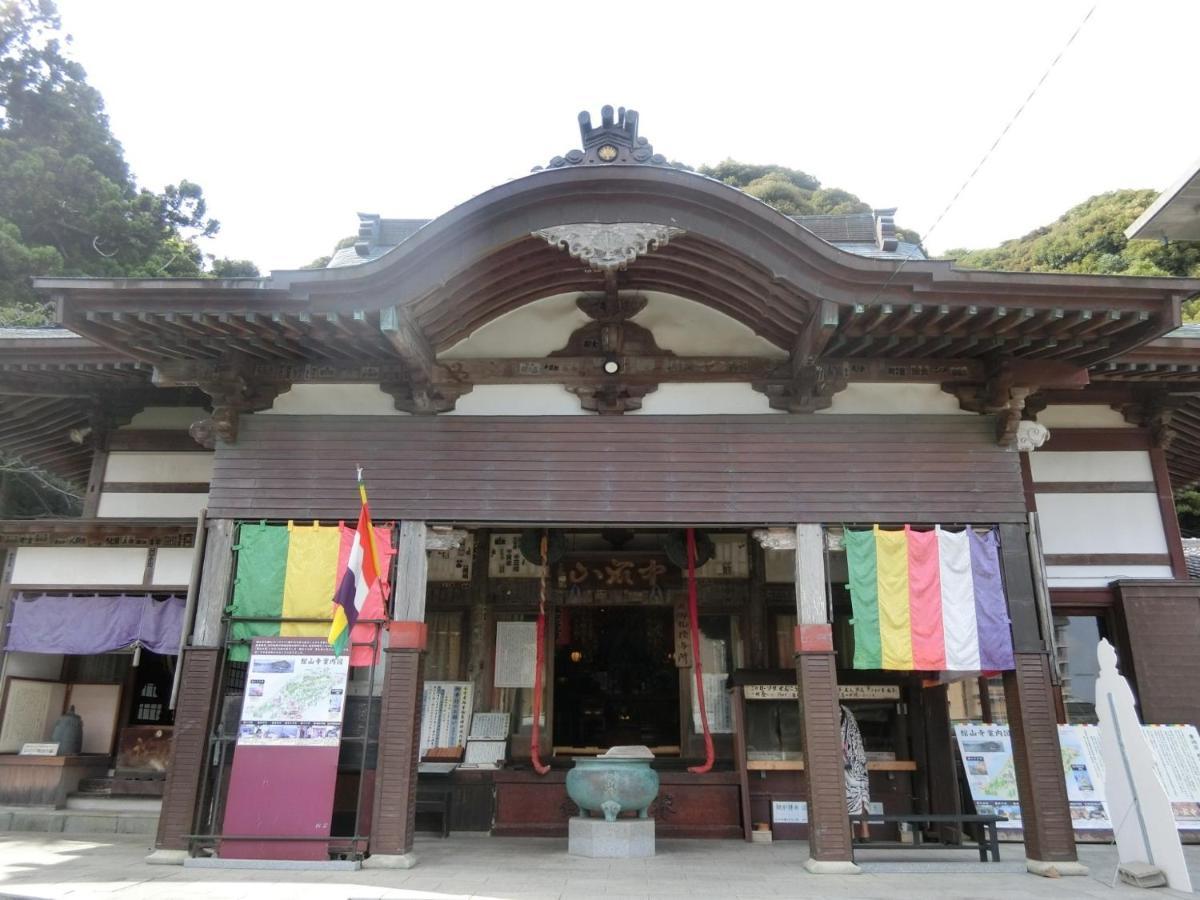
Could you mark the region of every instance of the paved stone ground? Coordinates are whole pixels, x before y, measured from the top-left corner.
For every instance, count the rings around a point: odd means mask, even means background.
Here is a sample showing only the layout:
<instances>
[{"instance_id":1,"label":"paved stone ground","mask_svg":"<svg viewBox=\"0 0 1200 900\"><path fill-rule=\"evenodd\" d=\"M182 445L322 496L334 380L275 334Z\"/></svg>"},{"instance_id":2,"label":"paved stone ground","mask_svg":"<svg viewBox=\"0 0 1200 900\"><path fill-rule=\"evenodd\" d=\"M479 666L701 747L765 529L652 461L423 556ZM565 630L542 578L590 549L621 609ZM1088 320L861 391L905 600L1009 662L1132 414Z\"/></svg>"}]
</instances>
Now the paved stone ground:
<instances>
[{"instance_id":1,"label":"paved stone ground","mask_svg":"<svg viewBox=\"0 0 1200 900\"><path fill-rule=\"evenodd\" d=\"M1020 872L1021 845L1002 844L1002 864L980 864L973 852L902 854L873 850L864 874L853 876L812 876L799 868L807 849L795 842L756 846L733 841L660 841L656 858L630 861L586 860L567 856L564 840L454 836L448 839L422 838L416 846L421 864L408 871L296 872L198 869L144 864L148 845L145 837L117 835L91 836L0 833L0 898L110 897L122 900L171 900L175 898L325 900L335 898L393 898L397 900L620 900L624 898L816 898L886 900L915 897L954 900L1017 900L1021 898L1135 898L1157 900L1192 896L1162 889L1149 894L1125 885L1110 887L1116 859L1111 847L1082 846L1081 857L1092 869L1091 877L1045 879ZM1187 848L1193 881L1200 886L1200 845Z\"/></svg>"}]
</instances>

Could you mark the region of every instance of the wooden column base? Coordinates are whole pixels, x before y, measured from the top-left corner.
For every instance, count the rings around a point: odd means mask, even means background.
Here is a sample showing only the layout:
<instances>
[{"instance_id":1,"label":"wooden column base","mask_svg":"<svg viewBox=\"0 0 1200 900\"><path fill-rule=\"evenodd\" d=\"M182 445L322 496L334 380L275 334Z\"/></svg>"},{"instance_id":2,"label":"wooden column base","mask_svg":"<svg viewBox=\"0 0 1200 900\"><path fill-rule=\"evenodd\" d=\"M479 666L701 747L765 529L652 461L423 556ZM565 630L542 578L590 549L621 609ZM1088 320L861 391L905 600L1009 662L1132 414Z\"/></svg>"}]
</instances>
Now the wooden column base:
<instances>
[{"instance_id":1,"label":"wooden column base","mask_svg":"<svg viewBox=\"0 0 1200 900\"><path fill-rule=\"evenodd\" d=\"M811 859L819 863L852 863L853 858L850 827L846 809L845 786L835 654L831 651L798 652L795 657L801 710L801 729L809 796L809 846ZM841 872L850 871L842 865L829 870Z\"/></svg>"},{"instance_id":2,"label":"wooden column base","mask_svg":"<svg viewBox=\"0 0 1200 900\"><path fill-rule=\"evenodd\" d=\"M1077 861L1077 857L1062 765L1048 655L1042 652L1017 652L1015 656L1015 670L1004 673L1003 679L1023 826L1026 855L1029 860L1052 863Z\"/></svg>"},{"instance_id":3,"label":"wooden column base","mask_svg":"<svg viewBox=\"0 0 1200 900\"><path fill-rule=\"evenodd\" d=\"M386 651L386 664L369 848L373 856L408 857L413 846L417 776L420 748L421 714L423 691L423 649L391 646Z\"/></svg>"},{"instance_id":4,"label":"wooden column base","mask_svg":"<svg viewBox=\"0 0 1200 900\"><path fill-rule=\"evenodd\" d=\"M208 743L221 651L216 648L184 648L178 665L183 666L164 791L155 844L156 850L185 851L189 849L188 834L193 834L203 775L208 769Z\"/></svg>"}]
</instances>

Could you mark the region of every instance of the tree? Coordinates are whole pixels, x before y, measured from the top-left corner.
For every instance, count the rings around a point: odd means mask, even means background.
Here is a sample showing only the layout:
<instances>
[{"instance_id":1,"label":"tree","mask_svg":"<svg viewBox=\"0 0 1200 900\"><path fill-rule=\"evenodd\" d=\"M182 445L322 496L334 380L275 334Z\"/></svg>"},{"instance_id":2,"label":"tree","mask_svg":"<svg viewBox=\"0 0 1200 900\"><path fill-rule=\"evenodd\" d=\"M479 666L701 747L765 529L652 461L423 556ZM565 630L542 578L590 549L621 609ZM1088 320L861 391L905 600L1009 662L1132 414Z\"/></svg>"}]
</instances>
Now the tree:
<instances>
[{"instance_id":1,"label":"tree","mask_svg":"<svg viewBox=\"0 0 1200 900\"><path fill-rule=\"evenodd\" d=\"M946 251L945 258L954 258L959 267L1008 271L1085 273L1090 274L1160 276L1200 276L1200 243L1190 242L1129 241L1123 232L1157 197L1157 191L1123 189L1096 195L1069 210L1052 224L1041 227L1020 238L1003 242L998 247L971 251L960 249ZM1200 302L1193 301L1185 306L1185 318L1195 320Z\"/></svg>"},{"instance_id":2,"label":"tree","mask_svg":"<svg viewBox=\"0 0 1200 900\"><path fill-rule=\"evenodd\" d=\"M111 133L100 93L87 83L84 69L69 57L57 10L51 0L3 0L0 4L0 171L5 175L0 181L0 324L44 324L48 313L28 282L32 275L151 276L196 276L204 273L204 257L196 241L217 234L220 222L208 216L201 186L185 179L157 193L137 186L125 161L121 145Z\"/></svg>"},{"instance_id":3,"label":"tree","mask_svg":"<svg viewBox=\"0 0 1200 900\"><path fill-rule=\"evenodd\" d=\"M221 259L213 259L211 267L211 274L216 278L234 278L259 277L261 273L258 268L252 261L243 259L239 260L225 258Z\"/></svg>"},{"instance_id":4,"label":"tree","mask_svg":"<svg viewBox=\"0 0 1200 900\"><path fill-rule=\"evenodd\" d=\"M852 193L838 188L823 188L819 179L802 171L773 164L747 164L729 158L713 166L701 166L698 171L702 174L743 190L788 216L819 215L844 215L872 212L871 207ZM912 230L897 228L901 240L920 246L920 236Z\"/></svg>"}]
</instances>

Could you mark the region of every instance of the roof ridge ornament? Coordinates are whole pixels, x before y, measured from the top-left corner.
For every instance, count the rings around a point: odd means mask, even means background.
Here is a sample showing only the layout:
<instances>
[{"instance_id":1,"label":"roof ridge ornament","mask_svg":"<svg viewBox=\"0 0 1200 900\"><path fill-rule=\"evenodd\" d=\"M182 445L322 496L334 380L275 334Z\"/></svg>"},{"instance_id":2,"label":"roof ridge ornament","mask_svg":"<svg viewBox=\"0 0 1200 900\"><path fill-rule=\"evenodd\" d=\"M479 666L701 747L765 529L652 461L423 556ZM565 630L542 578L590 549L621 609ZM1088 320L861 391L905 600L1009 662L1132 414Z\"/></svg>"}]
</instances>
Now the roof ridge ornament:
<instances>
[{"instance_id":1,"label":"roof ridge ornament","mask_svg":"<svg viewBox=\"0 0 1200 900\"><path fill-rule=\"evenodd\" d=\"M590 164L647 164L665 166L669 164L664 156L653 152L653 148L645 137L638 137L639 114L636 110L620 107L615 114L612 105L605 105L601 111L601 125L594 128L589 111L581 111L578 116L582 145L582 149L572 149L563 156L554 156L545 168L557 168L569 165ZM539 171L543 168L537 165L532 171Z\"/></svg>"},{"instance_id":2,"label":"roof ridge ornament","mask_svg":"<svg viewBox=\"0 0 1200 900\"><path fill-rule=\"evenodd\" d=\"M564 249L574 258L587 262L592 269L603 272L622 270L639 257L664 246L672 239L684 235L686 230L678 227L651 223L580 223L556 226L531 232L532 236L542 238L554 247Z\"/></svg>"}]
</instances>

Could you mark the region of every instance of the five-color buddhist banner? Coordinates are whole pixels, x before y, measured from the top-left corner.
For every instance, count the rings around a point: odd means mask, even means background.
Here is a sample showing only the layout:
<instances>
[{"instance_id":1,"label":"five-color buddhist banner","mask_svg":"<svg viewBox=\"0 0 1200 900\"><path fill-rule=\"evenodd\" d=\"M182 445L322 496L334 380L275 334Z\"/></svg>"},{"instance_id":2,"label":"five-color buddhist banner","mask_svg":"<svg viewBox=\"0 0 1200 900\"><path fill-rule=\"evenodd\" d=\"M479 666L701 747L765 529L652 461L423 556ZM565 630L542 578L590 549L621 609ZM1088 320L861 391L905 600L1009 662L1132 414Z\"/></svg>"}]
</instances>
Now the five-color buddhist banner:
<instances>
[{"instance_id":1,"label":"five-color buddhist banner","mask_svg":"<svg viewBox=\"0 0 1200 900\"><path fill-rule=\"evenodd\" d=\"M845 540L853 614L854 668L917 671L1000 671L1014 668L1012 641L995 531L981 534L970 528L955 533L939 528L920 532L907 525L901 530L885 530L876 525L870 530L845 530Z\"/></svg>"},{"instance_id":2,"label":"five-color buddhist banner","mask_svg":"<svg viewBox=\"0 0 1200 900\"><path fill-rule=\"evenodd\" d=\"M329 633L337 582L346 570L356 530L345 525L295 524L279 525L243 523L240 527L236 575L233 595L231 636L236 639L270 636L326 637ZM378 625L365 623L354 626L351 635L350 665L369 665L373 658L370 646L354 645L373 641ZM360 615L363 619L384 619L383 584L378 582L369 593ZM392 551L392 528L376 526L375 532L378 551L385 574ZM231 645L229 659L242 662L249 658L249 643ZM288 618L321 620L314 622L279 622ZM237 617L263 617L265 621L237 621Z\"/></svg>"}]
</instances>

